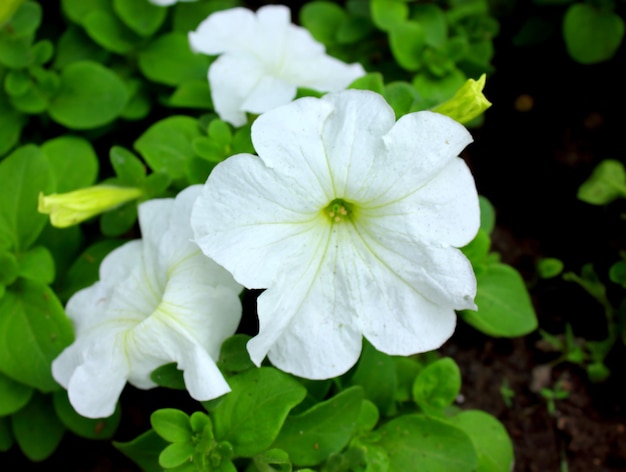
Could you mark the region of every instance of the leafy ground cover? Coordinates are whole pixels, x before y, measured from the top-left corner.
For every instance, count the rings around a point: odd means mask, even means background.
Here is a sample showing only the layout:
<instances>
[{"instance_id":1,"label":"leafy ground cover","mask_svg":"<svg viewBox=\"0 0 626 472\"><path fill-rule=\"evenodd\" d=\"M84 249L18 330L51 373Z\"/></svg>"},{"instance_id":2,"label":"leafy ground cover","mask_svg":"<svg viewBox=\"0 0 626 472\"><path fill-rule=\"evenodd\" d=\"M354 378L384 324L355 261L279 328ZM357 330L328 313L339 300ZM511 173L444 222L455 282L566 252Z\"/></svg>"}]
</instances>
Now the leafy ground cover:
<instances>
[{"instance_id":1,"label":"leafy ground cover","mask_svg":"<svg viewBox=\"0 0 626 472\"><path fill-rule=\"evenodd\" d=\"M602 307L579 286L560 277L545 279L538 277L537 262L545 256L563 260L565 272L580 273L582 266L593 261L597 274L606 274L624 245L623 204L618 201L607 206L592 206L575 198L578 188L602 159L624 160L622 140L625 73L620 66L624 59L623 47L611 61L594 65L580 65L564 54L564 46L556 30L546 40L522 47L514 43L523 18L539 11L526 7L501 11L501 31L495 42L494 71L484 92L495 105L486 113L483 125L473 131L475 142L464 154L475 175L479 192L487 197L496 208L496 228L492 236L494 249L502 255L503 261L518 269L527 283L543 332L561 334L569 323L579 343L605 337ZM605 382L591 383L585 370L571 362L555 363L559 356L539 332L517 339L500 339L487 336L460 322L457 331L441 352L455 359L461 368L463 385L458 402L465 408L477 408L495 415L507 428L515 447L516 467L518 471L617 471L626 469L626 423L624 375L624 347L618 343L605 362L611 374ZM90 441L67 434L54 454L42 463L31 463L15 449L3 455L3 462L21 470L48 470L56 468L71 471L133 471L139 469L107 442ZM175 404L185 411L187 394L163 389L157 395L127 387L122 398L123 420L114 439L127 442L150 427L149 412ZM250 293L244 309L254 310L254 293ZM560 12L554 11L554 25Z\"/></svg>"}]
</instances>

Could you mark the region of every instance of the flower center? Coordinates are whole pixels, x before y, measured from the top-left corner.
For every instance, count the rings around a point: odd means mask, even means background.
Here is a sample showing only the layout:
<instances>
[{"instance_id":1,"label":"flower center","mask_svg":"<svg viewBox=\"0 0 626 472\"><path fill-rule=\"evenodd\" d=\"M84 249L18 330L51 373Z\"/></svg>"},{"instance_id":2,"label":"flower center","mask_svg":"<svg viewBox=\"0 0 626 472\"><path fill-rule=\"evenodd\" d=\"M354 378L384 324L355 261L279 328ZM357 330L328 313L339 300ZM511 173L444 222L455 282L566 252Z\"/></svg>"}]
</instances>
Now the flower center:
<instances>
[{"instance_id":1,"label":"flower center","mask_svg":"<svg viewBox=\"0 0 626 472\"><path fill-rule=\"evenodd\" d=\"M347 202L342 199L334 199L324 210L324 212L329 219L331 223L337 223L350 219L353 213L354 209L352 204Z\"/></svg>"}]
</instances>

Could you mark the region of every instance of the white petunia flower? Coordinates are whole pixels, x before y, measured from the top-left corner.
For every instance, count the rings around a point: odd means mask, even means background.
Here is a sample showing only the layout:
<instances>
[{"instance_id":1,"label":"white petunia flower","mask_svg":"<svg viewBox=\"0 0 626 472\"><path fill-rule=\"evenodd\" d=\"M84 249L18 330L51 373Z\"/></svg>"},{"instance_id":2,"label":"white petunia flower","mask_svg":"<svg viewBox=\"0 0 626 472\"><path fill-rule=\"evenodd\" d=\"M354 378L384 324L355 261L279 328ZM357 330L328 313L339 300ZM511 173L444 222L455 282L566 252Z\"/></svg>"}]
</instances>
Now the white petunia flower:
<instances>
[{"instance_id":1,"label":"white petunia flower","mask_svg":"<svg viewBox=\"0 0 626 472\"><path fill-rule=\"evenodd\" d=\"M470 263L458 248L471 242L479 227L479 202L473 178L464 161L457 156L473 139L464 127L448 117L427 111L404 115L397 123L392 110L380 95L366 91L350 90L326 95L321 99L303 98L259 116L252 126L252 140L259 157L240 153L219 164L210 175L192 211L192 224L197 244L247 288L268 288L258 299L259 333L247 344L252 360L258 365L268 353L273 365L299 376L315 379L335 377L347 371L358 360L363 335L380 351L393 355L409 355L438 348L454 331L457 309L475 309L476 280Z\"/></svg>"},{"instance_id":2,"label":"white petunia flower","mask_svg":"<svg viewBox=\"0 0 626 472\"><path fill-rule=\"evenodd\" d=\"M157 386L150 378L150 373L159 366L175 361L183 372L186 386L191 396L199 401L211 399L230 391L215 363L222 341L236 331L241 315L241 305L238 295L242 287L235 282L230 274L204 255L193 241L189 223L191 207L200 190L200 185L183 190L175 199L158 199L145 202L139 206L139 220L143 238L126 243L109 254L100 265L100 280L93 285L78 292L69 301L65 310L74 323L76 340L53 361L52 368L54 378L67 389L71 404L81 415L92 418L105 417L112 414L120 394L127 381L139 388L146 389Z\"/></svg>"},{"instance_id":3,"label":"white petunia flower","mask_svg":"<svg viewBox=\"0 0 626 472\"><path fill-rule=\"evenodd\" d=\"M188 33L192 50L210 55L222 54L210 67L208 75L214 107L221 119L239 127L247 122L245 112L259 114L289 102L296 96L298 86L325 92L343 90L352 82L366 73L360 64L349 65L325 54L325 47L315 40L307 30L290 23L290 9L281 5L268 5L260 8L256 13L244 8L235 8L214 13L202 22L195 32Z\"/></svg>"},{"instance_id":4,"label":"white petunia flower","mask_svg":"<svg viewBox=\"0 0 626 472\"><path fill-rule=\"evenodd\" d=\"M178 2L193 2L197 0L149 0L150 2L151 3L160 6L169 6L173 5Z\"/></svg>"}]
</instances>

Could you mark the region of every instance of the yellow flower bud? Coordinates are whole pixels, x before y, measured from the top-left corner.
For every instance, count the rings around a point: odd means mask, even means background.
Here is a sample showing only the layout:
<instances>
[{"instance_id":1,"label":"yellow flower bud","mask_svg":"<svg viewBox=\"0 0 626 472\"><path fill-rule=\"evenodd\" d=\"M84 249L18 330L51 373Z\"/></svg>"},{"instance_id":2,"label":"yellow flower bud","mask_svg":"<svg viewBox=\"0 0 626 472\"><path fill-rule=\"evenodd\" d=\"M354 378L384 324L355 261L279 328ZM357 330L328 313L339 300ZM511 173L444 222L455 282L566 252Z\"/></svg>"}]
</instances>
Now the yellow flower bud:
<instances>
[{"instance_id":1,"label":"yellow flower bud","mask_svg":"<svg viewBox=\"0 0 626 472\"><path fill-rule=\"evenodd\" d=\"M486 76L484 73L477 81L473 79L468 79L465 83L455 94L452 98L432 109L432 111L448 116L463 124L467 123L481 114L492 105L482 93L486 80Z\"/></svg>"},{"instance_id":2,"label":"yellow flower bud","mask_svg":"<svg viewBox=\"0 0 626 472\"><path fill-rule=\"evenodd\" d=\"M127 202L138 198L143 194L139 188L127 188L101 185L89 187L62 194L53 194L45 196L40 192L38 209L40 213L50 214L51 224L56 227L63 228L77 224L91 217L116 207Z\"/></svg>"}]
</instances>

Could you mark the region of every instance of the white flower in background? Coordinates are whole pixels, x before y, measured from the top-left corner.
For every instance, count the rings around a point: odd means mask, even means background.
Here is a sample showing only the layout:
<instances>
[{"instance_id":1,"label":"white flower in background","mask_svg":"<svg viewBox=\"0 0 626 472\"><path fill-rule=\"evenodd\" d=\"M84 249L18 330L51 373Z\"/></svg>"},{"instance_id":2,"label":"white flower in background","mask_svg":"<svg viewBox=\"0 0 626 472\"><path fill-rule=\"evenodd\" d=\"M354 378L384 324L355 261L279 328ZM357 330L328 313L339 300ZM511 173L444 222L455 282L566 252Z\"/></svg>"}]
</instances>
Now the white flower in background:
<instances>
[{"instance_id":1,"label":"white flower in background","mask_svg":"<svg viewBox=\"0 0 626 472\"><path fill-rule=\"evenodd\" d=\"M222 341L236 331L241 315L241 306L238 294L242 289L224 269L205 256L193 242L189 222L192 203L198 195L201 186L193 186L184 190L174 199L158 199L145 202L139 206L139 221L143 238L126 243L109 254L100 265L100 281L76 293L68 302L66 311L74 323L76 340L55 359L52 365L53 377L67 389L71 404L83 416L94 418L111 416L126 381L142 389L156 387L149 375L155 368L174 361L184 373L185 384L191 396L199 401L211 399L230 391L215 363Z\"/></svg>"},{"instance_id":2,"label":"white flower in background","mask_svg":"<svg viewBox=\"0 0 626 472\"><path fill-rule=\"evenodd\" d=\"M472 241L479 227L479 205L473 177L463 160L456 156L473 139L464 127L448 117L430 112L411 113L395 122L394 112L380 95L366 91L350 90L326 95L321 99L303 98L259 116L252 126L252 140L259 157L240 153L219 164L210 175L192 211L192 224L197 244L247 288L268 288L258 299L259 333L247 344L252 360L258 365L268 353L273 365L299 376L315 379L335 377L347 371L358 360L363 335L380 351L393 355L408 355L438 348L454 331L457 309L475 309L476 280L471 265L458 248Z\"/></svg>"},{"instance_id":3,"label":"white flower in background","mask_svg":"<svg viewBox=\"0 0 626 472\"><path fill-rule=\"evenodd\" d=\"M192 50L210 55L222 54L210 67L208 74L214 106L221 119L239 127L247 122L245 112L259 114L294 100L299 86L323 92L343 90L352 82L366 73L360 64L349 65L325 54L325 47L315 40L307 30L290 23L290 9L281 5L262 6L256 13L244 8L235 8L214 13L202 22L195 32L188 33Z\"/></svg>"},{"instance_id":4,"label":"white flower in background","mask_svg":"<svg viewBox=\"0 0 626 472\"><path fill-rule=\"evenodd\" d=\"M178 2L193 2L197 0L149 0L150 2L151 3L160 6L169 6L173 5Z\"/></svg>"}]
</instances>

